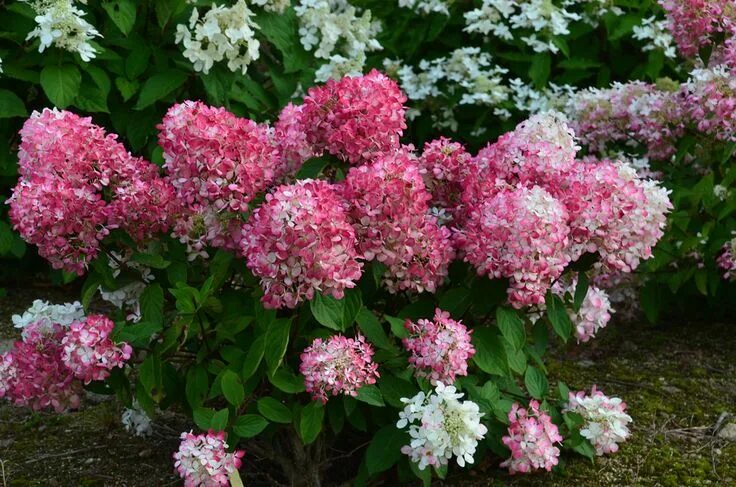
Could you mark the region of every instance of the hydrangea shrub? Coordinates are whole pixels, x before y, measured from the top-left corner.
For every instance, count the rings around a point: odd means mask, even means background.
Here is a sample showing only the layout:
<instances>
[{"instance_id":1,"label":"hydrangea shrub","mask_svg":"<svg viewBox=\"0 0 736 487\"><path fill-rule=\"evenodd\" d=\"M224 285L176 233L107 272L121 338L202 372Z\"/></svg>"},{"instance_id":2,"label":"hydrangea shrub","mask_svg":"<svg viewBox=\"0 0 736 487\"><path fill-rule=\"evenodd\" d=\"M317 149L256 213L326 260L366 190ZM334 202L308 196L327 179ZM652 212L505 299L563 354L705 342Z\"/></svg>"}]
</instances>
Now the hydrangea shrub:
<instances>
[{"instance_id":1,"label":"hydrangea shrub","mask_svg":"<svg viewBox=\"0 0 736 487\"><path fill-rule=\"evenodd\" d=\"M10 199L10 218L17 231L55 266L85 277L80 303L55 306L40 301L15 321L24 335L0 361L0 396L22 406L63 411L78 408L85 390L116 395L127 406L122 418L127 428L146 435L158 410L172 408L190 415L193 431L185 432L173 466L187 485L223 485L238 481L242 458L251 449L281 464L293 483L319 486L331 447L366 441L353 475L360 485L375 478L430 481L486 457L515 473L552 469L566 449L589 457L614 452L629 434L624 402L599 392L570 394L565 384L550 385L543 359L550 337L588 342L611 319L605 291L589 283L615 273L628 274L651 256L671 207L665 189L623 162L592 162L578 159L574 132L559 113L536 115L476 153L448 137L429 142L421 150L400 141L408 122L404 95L393 80L375 71L310 88L302 105L288 105L273 126L240 117L224 109L189 100L172 106L158 126L162 168L130 154L120 141L87 118L57 109L32 113L21 132L22 173ZM115 296L116 310L105 316L86 311L97 297Z\"/></svg>"}]
</instances>

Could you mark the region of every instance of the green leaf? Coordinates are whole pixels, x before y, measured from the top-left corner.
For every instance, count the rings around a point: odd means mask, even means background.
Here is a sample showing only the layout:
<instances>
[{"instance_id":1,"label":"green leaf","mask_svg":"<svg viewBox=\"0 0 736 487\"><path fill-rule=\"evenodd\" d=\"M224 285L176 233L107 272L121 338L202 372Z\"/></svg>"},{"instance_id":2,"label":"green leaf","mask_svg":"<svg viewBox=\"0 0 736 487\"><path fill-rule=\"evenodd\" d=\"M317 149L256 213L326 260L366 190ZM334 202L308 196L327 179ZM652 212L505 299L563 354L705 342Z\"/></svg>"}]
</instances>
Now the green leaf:
<instances>
[{"instance_id":1,"label":"green leaf","mask_svg":"<svg viewBox=\"0 0 736 487\"><path fill-rule=\"evenodd\" d=\"M464 287L448 289L439 300L439 308L450 313L452 316L459 317L463 315L470 305L472 301L472 296L470 290Z\"/></svg>"},{"instance_id":2,"label":"green leaf","mask_svg":"<svg viewBox=\"0 0 736 487\"><path fill-rule=\"evenodd\" d=\"M46 95L55 106L59 108L65 108L72 104L78 95L81 84L81 74L77 66L67 64L65 65L49 65L44 67L40 75L40 83Z\"/></svg>"},{"instance_id":3,"label":"green leaf","mask_svg":"<svg viewBox=\"0 0 736 487\"><path fill-rule=\"evenodd\" d=\"M291 326L291 320L283 318L274 321L269 327L266 332L264 356L269 370L270 375L278 368L282 361L289 341L289 334Z\"/></svg>"},{"instance_id":4,"label":"green leaf","mask_svg":"<svg viewBox=\"0 0 736 487\"><path fill-rule=\"evenodd\" d=\"M0 118L26 117L28 113L22 100L15 94L12 91L0 89Z\"/></svg>"},{"instance_id":5,"label":"green leaf","mask_svg":"<svg viewBox=\"0 0 736 487\"><path fill-rule=\"evenodd\" d=\"M160 357L154 354L150 355L144 360L139 369L139 379L148 395L157 402L163 397L162 374Z\"/></svg>"},{"instance_id":6,"label":"green leaf","mask_svg":"<svg viewBox=\"0 0 736 487\"><path fill-rule=\"evenodd\" d=\"M209 388L209 376L206 369L203 365L198 365L189 369L187 373L185 391L187 401L192 408L195 409L203 404L207 396Z\"/></svg>"},{"instance_id":7,"label":"green leaf","mask_svg":"<svg viewBox=\"0 0 736 487\"><path fill-rule=\"evenodd\" d=\"M208 430L211 426L212 419L215 413L213 409L200 407L193 409L193 419L196 425L200 428L204 430Z\"/></svg>"},{"instance_id":8,"label":"green leaf","mask_svg":"<svg viewBox=\"0 0 736 487\"><path fill-rule=\"evenodd\" d=\"M506 353L501 341L501 337L490 328L484 327L480 327L473 330L472 338L472 342L476 350L473 360L481 370L490 374L505 376L509 375Z\"/></svg>"},{"instance_id":9,"label":"green leaf","mask_svg":"<svg viewBox=\"0 0 736 487\"><path fill-rule=\"evenodd\" d=\"M342 319L341 323L341 327L343 330L352 325L363 305L362 300L362 295L360 290L356 288L346 290L344 297L342 300L344 302Z\"/></svg>"},{"instance_id":10,"label":"green leaf","mask_svg":"<svg viewBox=\"0 0 736 487\"><path fill-rule=\"evenodd\" d=\"M264 355L265 347L265 335L261 335L253 341L244 361L241 376L244 381L248 380L255 372L260 364Z\"/></svg>"},{"instance_id":11,"label":"green leaf","mask_svg":"<svg viewBox=\"0 0 736 487\"><path fill-rule=\"evenodd\" d=\"M498 307L496 313L496 318L498 326L504 339L512 346L514 350L520 350L526 342L526 338L523 320L519 316L517 312L505 307Z\"/></svg>"},{"instance_id":12,"label":"green leaf","mask_svg":"<svg viewBox=\"0 0 736 487\"><path fill-rule=\"evenodd\" d=\"M573 331L573 325L563 303L559 297L555 295L550 291L546 297L546 314L555 331L566 343Z\"/></svg>"},{"instance_id":13,"label":"green leaf","mask_svg":"<svg viewBox=\"0 0 736 487\"><path fill-rule=\"evenodd\" d=\"M370 310L366 308L363 308L357 313L356 320L361 330L368 340L377 347L380 348L389 350L394 348L384 330L380 322Z\"/></svg>"},{"instance_id":14,"label":"green leaf","mask_svg":"<svg viewBox=\"0 0 736 487\"><path fill-rule=\"evenodd\" d=\"M384 318L388 321L393 335L399 338L405 338L409 336L409 334L404 325L406 320L400 318L384 315Z\"/></svg>"},{"instance_id":15,"label":"green leaf","mask_svg":"<svg viewBox=\"0 0 736 487\"><path fill-rule=\"evenodd\" d=\"M531 65L529 69L529 76L537 88L541 88L546 85L550 75L551 69L551 56L547 53L542 53L534 55Z\"/></svg>"},{"instance_id":16,"label":"green leaf","mask_svg":"<svg viewBox=\"0 0 736 487\"><path fill-rule=\"evenodd\" d=\"M310 62L311 56L302 46L298 34L299 26L294 9L288 9L282 13L275 13L265 12L258 15L256 19L256 23L269 42L275 46L281 53L283 57L285 72L292 73L300 70L308 66Z\"/></svg>"},{"instance_id":17,"label":"green leaf","mask_svg":"<svg viewBox=\"0 0 736 487\"><path fill-rule=\"evenodd\" d=\"M230 487L244 487L243 481L242 480L237 469L234 470L228 474L228 479L230 483Z\"/></svg>"},{"instance_id":18,"label":"green leaf","mask_svg":"<svg viewBox=\"0 0 736 487\"><path fill-rule=\"evenodd\" d=\"M129 81L128 79L121 77L117 77L115 80L115 84L118 90L121 94L124 101L128 101L133 97L140 87L140 84L136 81Z\"/></svg>"},{"instance_id":19,"label":"green leaf","mask_svg":"<svg viewBox=\"0 0 736 487\"><path fill-rule=\"evenodd\" d=\"M156 283L152 283L147 286L141 295L140 299L141 315L143 320L149 322L159 324L163 324L164 293L160 284Z\"/></svg>"},{"instance_id":20,"label":"green leaf","mask_svg":"<svg viewBox=\"0 0 736 487\"><path fill-rule=\"evenodd\" d=\"M210 428L216 431L223 431L227 427L229 418L229 409L225 408L214 413L210 422Z\"/></svg>"},{"instance_id":21,"label":"green leaf","mask_svg":"<svg viewBox=\"0 0 736 487\"><path fill-rule=\"evenodd\" d=\"M365 458L367 468L370 474L374 475L389 469L401 458L401 449L403 445L407 444L408 439L408 435L404 432L400 430L392 423L383 427L377 431L368 447L366 451Z\"/></svg>"},{"instance_id":22,"label":"green leaf","mask_svg":"<svg viewBox=\"0 0 736 487\"><path fill-rule=\"evenodd\" d=\"M134 261L142 264L148 267L156 269L165 269L172 263L164 259L164 257L158 254L149 254L137 252L130 258Z\"/></svg>"},{"instance_id":23,"label":"green leaf","mask_svg":"<svg viewBox=\"0 0 736 487\"><path fill-rule=\"evenodd\" d=\"M380 391L377 386L369 384L363 386L358 389L358 394L355 398L358 400L374 406L383 407L385 406L382 395Z\"/></svg>"},{"instance_id":24,"label":"green leaf","mask_svg":"<svg viewBox=\"0 0 736 487\"><path fill-rule=\"evenodd\" d=\"M269 375L269 382L282 391L291 394L296 394L305 391L304 378L294 374L282 368L280 368L271 375Z\"/></svg>"},{"instance_id":25,"label":"green leaf","mask_svg":"<svg viewBox=\"0 0 736 487\"><path fill-rule=\"evenodd\" d=\"M573 305L576 312L579 311L586 296L588 292L589 280L586 273L580 272L582 273L578 273L578 280L577 285L575 289L574 301Z\"/></svg>"},{"instance_id":26,"label":"green leaf","mask_svg":"<svg viewBox=\"0 0 736 487\"><path fill-rule=\"evenodd\" d=\"M223 372L221 382L222 391L225 398L229 403L238 408L243 402L245 398L245 391L239 375L233 371L228 369Z\"/></svg>"},{"instance_id":27,"label":"green leaf","mask_svg":"<svg viewBox=\"0 0 736 487\"><path fill-rule=\"evenodd\" d=\"M210 274L213 279L211 289L219 289L228 277L231 265L234 259L233 254L224 250L218 249L210 263Z\"/></svg>"},{"instance_id":28,"label":"green leaf","mask_svg":"<svg viewBox=\"0 0 736 487\"><path fill-rule=\"evenodd\" d=\"M531 396L537 399L543 399L548 390L549 386L546 376L538 369L533 366L528 366L524 378L526 388Z\"/></svg>"},{"instance_id":29,"label":"green leaf","mask_svg":"<svg viewBox=\"0 0 736 487\"><path fill-rule=\"evenodd\" d=\"M320 402L312 401L302 409L299 424L299 434L305 444L311 444L317 437L321 431L324 414L324 407Z\"/></svg>"},{"instance_id":30,"label":"green leaf","mask_svg":"<svg viewBox=\"0 0 736 487\"><path fill-rule=\"evenodd\" d=\"M141 322L130 326L126 326L122 328L117 336L118 339L129 344L134 348L139 347L143 347L149 344L153 335L161 331L163 327L161 323L142 321Z\"/></svg>"},{"instance_id":31,"label":"green leaf","mask_svg":"<svg viewBox=\"0 0 736 487\"><path fill-rule=\"evenodd\" d=\"M346 300L338 300L330 296L324 296L320 293L316 293L310 303L310 308L313 315L318 322L323 325L334 330L341 331L345 329L342 325L345 313Z\"/></svg>"},{"instance_id":32,"label":"green leaf","mask_svg":"<svg viewBox=\"0 0 736 487\"><path fill-rule=\"evenodd\" d=\"M250 438L255 436L262 432L268 425L268 421L260 415L254 414L248 414L237 417L238 418L233 426L233 431L243 438Z\"/></svg>"},{"instance_id":33,"label":"green leaf","mask_svg":"<svg viewBox=\"0 0 736 487\"><path fill-rule=\"evenodd\" d=\"M136 6L131 0L114 0L112 1L103 3L102 6L108 14L113 22L126 37L130 32L135 24L136 16Z\"/></svg>"},{"instance_id":34,"label":"green leaf","mask_svg":"<svg viewBox=\"0 0 736 487\"><path fill-rule=\"evenodd\" d=\"M264 417L273 422L287 424L292 422L292 414L288 407L272 397L264 397L258 400L257 405L258 410Z\"/></svg>"},{"instance_id":35,"label":"green leaf","mask_svg":"<svg viewBox=\"0 0 736 487\"><path fill-rule=\"evenodd\" d=\"M312 158L303 163L296 175L296 179L314 179L318 177L321 173L328 163L327 159L323 158Z\"/></svg>"},{"instance_id":36,"label":"green leaf","mask_svg":"<svg viewBox=\"0 0 736 487\"><path fill-rule=\"evenodd\" d=\"M154 75L145 82L142 88L137 102L134 108L136 110L141 110L166 97L183 84L187 79L187 73L176 70L169 70Z\"/></svg>"}]
</instances>

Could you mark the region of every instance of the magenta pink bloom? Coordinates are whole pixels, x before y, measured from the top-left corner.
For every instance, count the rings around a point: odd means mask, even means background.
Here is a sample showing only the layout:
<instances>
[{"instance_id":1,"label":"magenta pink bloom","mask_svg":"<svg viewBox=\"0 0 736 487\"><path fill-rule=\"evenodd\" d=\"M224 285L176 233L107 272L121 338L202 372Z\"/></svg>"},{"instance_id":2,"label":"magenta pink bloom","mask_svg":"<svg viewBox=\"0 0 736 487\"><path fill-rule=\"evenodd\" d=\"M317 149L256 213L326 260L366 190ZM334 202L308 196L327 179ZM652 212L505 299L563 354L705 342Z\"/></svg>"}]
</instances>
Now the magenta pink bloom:
<instances>
[{"instance_id":1,"label":"magenta pink bloom","mask_svg":"<svg viewBox=\"0 0 736 487\"><path fill-rule=\"evenodd\" d=\"M724 34L728 37L733 34L736 29L736 8L732 0L660 0L659 2L666 11L670 30L683 56L688 57L695 57L701 48L713 44L717 35Z\"/></svg>"},{"instance_id":2,"label":"magenta pink bloom","mask_svg":"<svg viewBox=\"0 0 736 487\"><path fill-rule=\"evenodd\" d=\"M272 141L267 127L236 116L224 109L211 107L200 102L186 101L170 108L159 127L159 144L164 149L165 167L183 205L211 205L218 211L245 212L248 208L248 203L274 180L279 162L279 153Z\"/></svg>"},{"instance_id":3,"label":"magenta pink bloom","mask_svg":"<svg viewBox=\"0 0 736 487\"><path fill-rule=\"evenodd\" d=\"M133 349L126 343L115 344L109 336L114 327L114 323L104 315L90 315L86 319L73 322L63 339L61 343L63 348L62 361L74 374L79 379L88 384L93 381L100 381L105 379L109 376L112 369L124 366L126 361L130 359Z\"/></svg>"},{"instance_id":4,"label":"magenta pink bloom","mask_svg":"<svg viewBox=\"0 0 736 487\"><path fill-rule=\"evenodd\" d=\"M231 453L227 452L228 446L225 440L225 433L210 430L205 434L194 435L192 432L182 433L180 446L178 451L173 456L175 460L175 468L177 472L184 481L184 487L217 487L230 485L230 474L240 469L245 451L237 450Z\"/></svg>"},{"instance_id":5,"label":"magenta pink bloom","mask_svg":"<svg viewBox=\"0 0 736 487\"><path fill-rule=\"evenodd\" d=\"M711 136L718 140L731 142L736 141L736 77L734 76L736 65L726 66L722 65L707 69L697 69L692 72L690 80L682 85L681 92L683 106L686 107L687 115L700 132Z\"/></svg>"},{"instance_id":6,"label":"magenta pink bloom","mask_svg":"<svg viewBox=\"0 0 736 487\"><path fill-rule=\"evenodd\" d=\"M305 161L316 156L315 151L307 139L307 131L304 124L303 105L299 106L289 103L281 111L278 119L274 125L274 140L279 150L280 158L280 164L277 171L277 179L283 179L295 175Z\"/></svg>"},{"instance_id":7,"label":"magenta pink bloom","mask_svg":"<svg viewBox=\"0 0 736 487\"><path fill-rule=\"evenodd\" d=\"M64 364L62 360L63 349L61 343L66 330L58 324L52 325L48 334L42 331L50 328L45 323L43 327L32 324L25 328L23 341L16 341L12 350L3 354L0 366L0 397L5 397L18 406L25 406L35 410L52 408L57 412L61 412L79 407L83 390L81 384Z\"/></svg>"},{"instance_id":8,"label":"magenta pink bloom","mask_svg":"<svg viewBox=\"0 0 736 487\"><path fill-rule=\"evenodd\" d=\"M359 389L366 384L374 384L379 376L377 369L379 364L372 362L373 348L360 334L353 338L348 338L342 335L335 335L326 340L316 338L309 347L305 349L301 356L300 372L305 378L306 391L312 394L313 399L326 403L329 396L334 396L340 394L356 397Z\"/></svg>"},{"instance_id":9,"label":"magenta pink bloom","mask_svg":"<svg viewBox=\"0 0 736 487\"><path fill-rule=\"evenodd\" d=\"M400 148L399 139L406 127L404 115L404 104L407 99L394 81L374 69L368 75L353 77L345 77L339 80L330 80L323 86L310 88L302 109L303 125L306 131L308 141L319 154L324 150L335 156L354 164L373 159L377 155Z\"/></svg>"},{"instance_id":10,"label":"magenta pink bloom","mask_svg":"<svg viewBox=\"0 0 736 487\"><path fill-rule=\"evenodd\" d=\"M545 190L537 186L531 188L513 187L501 184L495 195L480 201L468 209L467 220L463 228L456 236L459 248L465 252L464 259L475 267L479 275L488 275L491 279L510 278L509 300L516 308L544 302L544 296L554 280L559 277L570 260L568 248L569 239L568 213L565 207Z\"/></svg>"},{"instance_id":11,"label":"magenta pink bloom","mask_svg":"<svg viewBox=\"0 0 736 487\"><path fill-rule=\"evenodd\" d=\"M460 200L463 188L462 182L471 170L470 162L472 158L463 145L444 137L426 143L422 154L417 160L424 179L427 190L431 193L432 197L429 204L433 207L446 211L453 220L461 216L461 204Z\"/></svg>"},{"instance_id":12,"label":"magenta pink bloom","mask_svg":"<svg viewBox=\"0 0 736 487\"><path fill-rule=\"evenodd\" d=\"M350 207L349 214L358 235L360 252L366 260L379 262L387 267L382 280L391 293L406 290L434 292L446 277L449 264L454 256L449 230L439 225L436 218L429 215L430 194L426 188L415 157L406 149L381 156L374 163L352 168L342 185L343 197Z\"/></svg>"},{"instance_id":13,"label":"magenta pink bloom","mask_svg":"<svg viewBox=\"0 0 736 487\"><path fill-rule=\"evenodd\" d=\"M724 244L720 253L717 258L716 263L720 270L723 274L723 278L727 280L736 280L736 238L734 238Z\"/></svg>"},{"instance_id":14,"label":"magenta pink bloom","mask_svg":"<svg viewBox=\"0 0 736 487\"><path fill-rule=\"evenodd\" d=\"M404 325L410 336L402 340L405 348L410 352L409 363L414 367L416 376L426 378L435 386L439 381L444 384L452 384L457 376L467 376L467 363L476 352L471 342L471 332L460 322L451 319L449 313L437 308L433 320L421 319L415 322L407 320Z\"/></svg>"},{"instance_id":15,"label":"magenta pink bloom","mask_svg":"<svg viewBox=\"0 0 736 487\"><path fill-rule=\"evenodd\" d=\"M266 196L266 200L253 214L244 228L241 251L246 258L249 269L260 278L264 293L262 301L269 308L294 307L299 303L313 298L315 292L341 299L345 289L354 287L362 274L361 265L356 248L357 242L354 230L332 185L324 181L314 180L302 180L292 185L280 186Z\"/></svg>"},{"instance_id":16,"label":"magenta pink bloom","mask_svg":"<svg viewBox=\"0 0 736 487\"><path fill-rule=\"evenodd\" d=\"M547 413L539 409L540 405L538 401L531 399L528 409L522 408L518 403L514 403L508 417L511 423L508 428L508 435L502 438L503 443L511 450L511 457L504 461L500 466L508 468L511 474L526 473L539 469L550 471L559 462L560 449L554 445L562 442L563 438Z\"/></svg>"}]
</instances>

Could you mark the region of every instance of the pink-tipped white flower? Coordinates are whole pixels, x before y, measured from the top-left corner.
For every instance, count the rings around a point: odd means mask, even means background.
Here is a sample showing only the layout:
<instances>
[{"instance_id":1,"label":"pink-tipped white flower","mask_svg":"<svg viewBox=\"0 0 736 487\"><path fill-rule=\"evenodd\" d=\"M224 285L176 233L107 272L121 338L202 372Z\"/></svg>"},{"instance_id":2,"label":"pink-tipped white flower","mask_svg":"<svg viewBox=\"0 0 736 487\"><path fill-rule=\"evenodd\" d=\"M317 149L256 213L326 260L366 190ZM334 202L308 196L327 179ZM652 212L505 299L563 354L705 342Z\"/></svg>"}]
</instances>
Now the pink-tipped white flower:
<instances>
[{"instance_id":1,"label":"pink-tipped white flower","mask_svg":"<svg viewBox=\"0 0 736 487\"><path fill-rule=\"evenodd\" d=\"M471 341L471 332L460 322L451 319L449 313L437 308L433 320L421 319L416 322L407 320L404 326L409 333L409 337L403 339L404 347L410 352L409 363L414 367L416 376L427 378L434 386L438 383L452 384L458 375L463 376L467 375L467 364L470 358L476 353Z\"/></svg>"},{"instance_id":2,"label":"pink-tipped white flower","mask_svg":"<svg viewBox=\"0 0 736 487\"><path fill-rule=\"evenodd\" d=\"M365 384L374 384L379 376L377 369L379 365L372 361L373 347L360 335L353 339L340 335L335 335L326 340L318 338L301 354L300 372L305 378L306 391L312 394L313 399L326 403L329 396L334 396L340 394L356 397L359 389Z\"/></svg>"},{"instance_id":3,"label":"pink-tipped white flower","mask_svg":"<svg viewBox=\"0 0 736 487\"><path fill-rule=\"evenodd\" d=\"M227 453L228 445L225 440L225 433L209 430L207 434L195 435L191 432L182 434L179 449L173 456L175 460L175 469L183 480L185 487L217 487L230 485L229 475L238 470L242 464L242 458L245 452L241 450L237 450L232 453Z\"/></svg>"},{"instance_id":4,"label":"pink-tipped white flower","mask_svg":"<svg viewBox=\"0 0 736 487\"><path fill-rule=\"evenodd\" d=\"M734 238L725 243L716 261L718 266L723 274L723 278L727 280L736 280L736 238Z\"/></svg>"},{"instance_id":5,"label":"pink-tipped white flower","mask_svg":"<svg viewBox=\"0 0 736 487\"><path fill-rule=\"evenodd\" d=\"M610 453L615 453L619 448L618 443L624 442L630 435L628 426L633 420L625 411L627 406L620 398L607 396L594 386L588 396L583 390L575 393L570 392L567 406L565 410L579 414L583 417L584 422L579 433L591 442L599 456Z\"/></svg>"},{"instance_id":6,"label":"pink-tipped white flower","mask_svg":"<svg viewBox=\"0 0 736 487\"><path fill-rule=\"evenodd\" d=\"M589 286L585 297L582 302L579 310L575 311L571 308L568 309L568 314L575 328L577 338L579 342L588 342L591 338L595 337L596 333L607 325L614 311L606 291L595 286ZM554 286L553 291L557 294L563 296L566 292L574 296L578 281L574 280L570 286Z\"/></svg>"},{"instance_id":7,"label":"pink-tipped white flower","mask_svg":"<svg viewBox=\"0 0 736 487\"><path fill-rule=\"evenodd\" d=\"M464 395L458 392L455 387L438 382L434 391L427 396L423 391L412 398L402 398L401 401L407 405L400 414L396 427L402 429L409 426L410 443L401 448L402 453L408 455L413 462L417 463L420 470L424 470L427 466L440 467L447 464L454 455L459 466L473 463L478 441L482 440L487 432L487 427L480 422L482 415L477 404L469 400L459 401Z\"/></svg>"},{"instance_id":8,"label":"pink-tipped white flower","mask_svg":"<svg viewBox=\"0 0 736 487\"><path fill-rule=\"evenodd\" d=\"M114 327L114 323L108 318L102 315L90 315L83 321L77 321L73 323L61 342L63 347L62 360L66 366L73 372L76 377L88 384L93 381L105 380L113 368L122 367L132 354L132 348L126 343L115 344L109 337Z\"/></svg>"},{"instance_id":9,"label":"pink-tipped white flower","mask_svg":"<svg viewBox=\"0 0 736 487\"><path fill-rule=\"evenodd\" d=\"M514 403L508 416L510 423L508 430L508 435L502 438L503 443L511 450L511 457L503 462L500 466L508 468L511 474L526 473L539 469L550 471L559 461L560 450L556 445L563 440L556 425L552 421L550 416L545 412L539 409L540 405L538 401L532 400L529 404L529 408L523 408L518 403Z\"/></svg>"}]
</instances>

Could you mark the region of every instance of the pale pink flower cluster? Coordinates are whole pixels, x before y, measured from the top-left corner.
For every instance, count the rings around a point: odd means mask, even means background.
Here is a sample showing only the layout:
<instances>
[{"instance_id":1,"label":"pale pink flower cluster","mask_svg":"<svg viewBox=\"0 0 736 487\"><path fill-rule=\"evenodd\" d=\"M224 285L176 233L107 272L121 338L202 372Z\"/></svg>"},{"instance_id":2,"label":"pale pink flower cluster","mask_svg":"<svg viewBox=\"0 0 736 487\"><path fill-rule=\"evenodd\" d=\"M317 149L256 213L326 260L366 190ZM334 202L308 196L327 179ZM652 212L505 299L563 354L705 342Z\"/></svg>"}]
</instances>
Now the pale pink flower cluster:
<instances>
[{"instance_id":1,"label":"pale pink flower cluster","mask_svg":"<svg viewBox=\"0 0 736 487\"><path fill-rule=\"evenodd\" d=\"M210 245L235 250L238 244L239 213L247 211L249 202L273 182L279 170L279 152L272 140L269 128L247 119L237 117L223 108L210 107L200 102L186 101L170 108L160 125L158 139L163 151L165 162L164 166L177 193L177 197L184 208L184 220L189 222L177 225L175 234L194 251L202 251L197 244L202 239Z\"/></svg>"},{"instance_id":2,"label":"pale pink flower cluster","mask_svg":"<svg viewBox=\"0 0 736 487\"><path fill-rule=\"evenodd\" d=\"M83 391L81 382L76 379L72 371L64 365L62 359L63 349L61 344L66 330L59 324L38 326L32 324L26 327L23 340L15 342L11 350L2 354L0 364L0 397L4 397L16 405L28 407L34 410L52 408L57 412L61 412L79 407Z\"/></svg>"},{"instance_id":3,"label":"pale pink flower cluster","mask_svg":"<svg viewBox=\"0 0 736 487\"><path fill-rule=\"evenodd\" d=\"M342 300L345 288L353 288L362 275L361 264L358 260L356 235L334 187L328 182L317 180L302 180L290 185L280 186L266 196L265 202L253 212L252 216L244 227L241 252L246 258L249 269L260 278L264 294L262 301L267 308L296 307L301 301L313 299L315 292Z\"/></svg>"},{"instance_id":4,"label":"pale pink flower cluster","mask_svg":"<svg viewBox=\"0 0 736 487\"><path fill-rule=\"evenodd\" d=\"M75 376L86 384L91 382L104 380L110 375L110 371L117 367L121 369L130 358L132 353L132 347L126 343L117 344L109 337L114 327L112 320L102 315L90 315L83 321L74 321L61 342L63 348L62 359L65 366L73 372Z\"/></svg>"},{"instance_id":5,"label":"pale pink flower cluster","mask_svg":"<svg viewBox=\"0 0 736 487\"><path fill-rule=\"evenodd\" d=\"M418 161L427 189L432 195L430 206L447 211L452 220L456 220L462 217L461 197L463 189L462 183L470 170L472 156L463 145L444 137L425 143L421 156Z\"/></svg>"},{"instance_id":6,"label":"pale pink flower cluster","mask_svg":"<svg viewBox=\"0 0 736 487\"><path fill-rule=\"evenodd\" d=\"M406 290L434 292L447 275L449 263L454 256L450 230L439 225L436 218L429 214L431 196L425 185L415 156L406 147L392 153L380 156L374 163L352 168L342 184L343 196L349 207L349 214L359 238L359 248L364 259L368 261L375 260L387 267L382 280L391 293Z\"/></svg>"},{"instance_id":7,"label":"pale pink flower cluster","mask_svg":"<svg viewBox=\"0 0 736 487\"><path fill-rule=\"evenodd\" d=\"M240 469L245 451L237 450L231 453L227 453L228 445L225 439L225 433L210 430L205 434L195 435L191 432L181 434L181 442L178 450L173 456L175 460L175 468L177 472L184 481L184 487L217 487L230 485L230 474Z\"/></svg>"},{"instance_id":8,"label":"pale pink flower cluster","mask_svg":"<svg viewBox=\"0 0 736 487\"><path fill-rule=\"evenodd\" d=\"M723 274L723 278L727 280L736 280L736 238L734 238L725 243L718 257L716 262L718 266Z\"/></svg>"},{"instance_id":9,"label":"pale pink flower cluster","mask_svg":"<svg viewBox=\"0 0 736 487\"><path fill-rule=\"evenodd\" d=\"M457 376L467 376L467 365L469 360L476 353L471 341L471 332L460 322L453 320L448 312L437 308L433 320L420 319L416 322L407 319L404 326L410 335L403 340L404 348L411 353L408 361L414 369L417 377L427 378L434 386L439 382L446 384L452 384Z\"/></svg>"},{"instance_id":10,"label":"pale pink flower cluster","mask_svg":"<svg viewBox=\"0 0 736 487\"><path fill-rule=\"evenodd\" d=\"M667 13L668 26L683 56L688 57L695 57L702 48L713 44L715 37L724 35L728 36L733 34L736 30L736 6L732 0L660 0L659 2Z\"/></svg>"},{"instance_id":11,"label":"pale pink flower cluster","mask_svg":"<svg viewBox=\"0 0 736 487\"><path fill-rule=\"evenodd\" d=\"M404 104L407 98L395 82L376 70L372 70L368 75L354 77L347 76L339 80L330 80L323 86L310 88L302 106L302 125L305 129L308 142L313 145L315 151L320 153L324 150L333 155L356 165L374 158L379 154L399 149L399 139L406 127Z\"/></svg>"},{"instance_id":12,"label":"pale pink flower cluster","mask_svg":"<svg viewBox=\"0 0 736 487\"><path fill-rule=\"evenodd\" d=\"M316 338L309 347L305 349L301 355L300 373L304 376L306 389L314 399L326 404L328 397L341 394L356 397L359 389L366 384L374 384L379 376L377 369L378 365L371 360L374 353L373 347L360 334L353 338L349 338L338 334L326 339Z\"/></svg>"},{"instance_id":13,"label":"pale pink flower cluster","mask_svg":"<svg viewBox=\"0 0 736 487\"><path fill-rule=\"evenodd\" d=\"M112 134L93 124L90 118L82 118L70 112L45 109L42 113L34 112L20 132L19 170L21 177L9 201L11 222L27 242L38 246L39 254L49 260L53 267L83 275L88 264L98 253L101 240L114 228L121 228L140 242L169 228L173 190L166 181L159 178L156 166L142 159L131 156Z\"/></svg>"},{"instance_id":14,"label":"pale pink flower cluster","mask_svg":"<svg viewBox=\"0 0 736 487\"><path fill-rule=\"evenodd\" d=\"M528 409L521 407L518 403L514 403L508 416L510 423L508 430L508 435L502 438L503 443L511 450L511 457L504 461L500 466L508 468L511 474L526 473L539 469L550 471L559 462L560 449L555 445L560 443L563 439L557 427L552 421L550 415L541 410L539 402L531 399Z\"/></svg>"},{"instance_id":15,"label":"pale pink flower cluster","mask_svg":"<svg viewBox=\"0 0 736 487\"><path fill-rule=\"evenodd\" d=\"M731 142L736 141L736 75L736 62L729 67L721 65L705 69L697 69L692 72L689 80L682 85L684 101L690 121L696 126L698 131L711 136L718 140Z\"/></svg>"},{"instance_id":16,"label":"pale pink flower cluster","mask_svg":"<svg viewBox=\"0 0 736 487\"><path fill-rule=\"evenodd\" d=\"M578 311L574 311L572 308L568 309L568 314L574 326L578 342L587 342L594 337L599 330L607 326L614 311L612 307L606 291L595 286L590 285ZM573 280L572 284L568 286L564 286L560 285L553 287L554 293L564 296L567 292L574 297L577 286L577 281Z\"/></svg>"},{"instance_id":17,"label":"pale pink flower cluster","mask_svg":"<svg viewBox=\"0 0 736 487\"><path fill-rule=\"evenodd\" d=\"M565 410L579 414L583 417L584 421L580 431L582 436L590 441L599 456L617 452L619 448L618 444L626 440L631 435L628 426L633 420L625 411L627 406L620 398L607 396L594 386L588 396L583 390L575 393L570 392L567 406Z\"/></svg>"},{"instance_id":18,"label":"pale pink flower cluster","mask_svg":"<svg viewBox=\"0 0 736 487\"><path fill-rule=\"evenodd\" d=\"M295 175L305 161L316 156L315 148L308 141L302 113L305 105L294 105L290 102L281 111L278 119L274 125L273 138L279 149L280 162L277 177L281 179Z\"/></svg>"}]
</instances>

